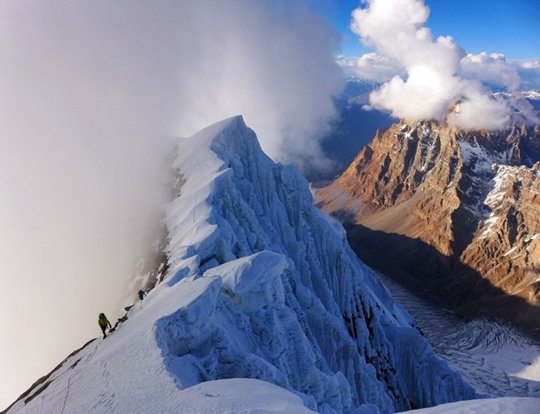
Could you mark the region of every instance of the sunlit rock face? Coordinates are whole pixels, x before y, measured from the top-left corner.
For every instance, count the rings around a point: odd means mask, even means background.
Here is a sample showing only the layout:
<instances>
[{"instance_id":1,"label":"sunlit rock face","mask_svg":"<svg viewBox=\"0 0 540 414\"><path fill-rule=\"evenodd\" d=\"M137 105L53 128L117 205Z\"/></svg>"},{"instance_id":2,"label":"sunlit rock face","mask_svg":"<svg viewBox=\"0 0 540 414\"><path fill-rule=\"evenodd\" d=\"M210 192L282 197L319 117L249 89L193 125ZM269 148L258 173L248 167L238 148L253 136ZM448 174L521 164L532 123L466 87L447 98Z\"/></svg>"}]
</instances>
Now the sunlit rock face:
<instances>
[{"instance_id":1,"label":"sunlit rock face","mask_svg":"<svg viewBox=\"0 0 540 414\"><path fill-rule=\"evenodd\" d=\"M451 126L445 121L416 121L404 120L386 130L379 131L371 143L364 148L346 171L333 184L317 192L317 203L327 212L348 223L350 238L361 258L380 268L390 264L403 271L400 277L420 288L429 290L433 296L470 316L485 312L505 317L515 322L534 326L540 314L539 304L540 242L537 237L540 232L540 182L538 178L540 165L540 127L516 126L506 131L464 131ZM459 116L459 103L451 111ZM535 110L529 103L519 101L530 110Z\"/></svg>"}]
</instances>

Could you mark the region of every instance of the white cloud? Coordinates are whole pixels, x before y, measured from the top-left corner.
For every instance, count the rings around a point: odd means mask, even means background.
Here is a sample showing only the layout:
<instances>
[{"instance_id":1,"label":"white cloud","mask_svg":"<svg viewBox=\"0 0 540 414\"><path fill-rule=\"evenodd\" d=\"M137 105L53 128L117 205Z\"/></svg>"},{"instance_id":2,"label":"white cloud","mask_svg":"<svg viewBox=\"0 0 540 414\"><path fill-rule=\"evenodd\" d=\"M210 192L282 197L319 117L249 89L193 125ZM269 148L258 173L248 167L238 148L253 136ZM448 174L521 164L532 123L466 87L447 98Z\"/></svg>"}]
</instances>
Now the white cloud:
<instances>
[{"instance_id":1,"label":"white cloud","mask_svg":"<svg viewBox=\"0 0 540 414\"><path fill-rule=\"evenodd\" d=\"M397 75L404 75L405 73L403 66L396 61L378 53L368 53L358 58L339 59L338 62L348 76L349 75L356 76L378 82L385 82Z\"/></svg>"},{"instance_id":2,"label":"white cloud","mask_svg":"<svg viewBox=\"0 0 540 414\"><path fill-rule=\"evenodd\" d=\"M518 88L520 81L518 71L514 65L506 61L504 56L495 54L468 55L448 36L434 39L431 30L425 26L429 15L429 9L422 0L365 0L366 7L354 10L351 29L359 35L363 44L376 49L377 54L389 60L398 62L405 70L406 74L398 74L370 95L370 104L377 109L391 112L394 117L418 119L440 119L447 115L448 110L456 101L461 100L461 114L450 118L458 127L496 129L505 127L510 118L510 109L505 102L490 99L480 81L493 83L513 89Z\"/></svg>"},{"instance_id":3,"label":"white cloud","mask_svg":"<svg viewBox=\"0 0 540 414\"><path fill-rule=\"evenodd\" d=\"M512 110L506 101L502 100L498 100L471 85L465 94L465 98L460 104L459 116L455 113L449 114L449 122L465 129L474 129L483 128L489 130L496 130L504 128L510 123Z\"/></svg>"},{"instance_id":4,"label":"white cloud","mask_svg":"<svg viewBox=\"0 0 540 414\"><path fill-rule=\"evenodd\" d=\"M162 199L158 184L165 165L160 135L188 135L222 118L244 113L247 124L257 130L265 150L286 163L311 157L322 160L317 141L335 112L332 97L341 85L342 73L332 53L339 37L318 18L294 2L280 3L243 0L164 0L159 2L135 0L52 1L26 2L11 0L0 2L0 124L2 173L0 177L0 276L3 289L0 324L0 408L91 336L99 335L95 316L103 310L112 318L123 293L125 277L129 274L154 227L155 215Z\"/></svg>"},{"instance_id":5,"label":"white cloud","mask_svg":"<svg viewBox=\"0 0 540 414\"><path fill-rule=\"evenodd\" d=\"M526 61L521 64L521 67L524 69L540 69L540 61Z\"/></svg>"},{"instance_id":6,"label":"white cloud","mask_svg":"<svg viewBox=\"0 0 540 414\"><path fill-rule=\"evenodd\" d=\"M514 63L507 61L504 55L500 54L488 54L484 52L477 55L472 54L468 54L460 61L460 75L467 78L473 79L477 79L483 82L490 83L500 86L505 87L509 90L515 90L519 87L521 80L518 71L518 66Z\"/></svg>"}]
</instances>

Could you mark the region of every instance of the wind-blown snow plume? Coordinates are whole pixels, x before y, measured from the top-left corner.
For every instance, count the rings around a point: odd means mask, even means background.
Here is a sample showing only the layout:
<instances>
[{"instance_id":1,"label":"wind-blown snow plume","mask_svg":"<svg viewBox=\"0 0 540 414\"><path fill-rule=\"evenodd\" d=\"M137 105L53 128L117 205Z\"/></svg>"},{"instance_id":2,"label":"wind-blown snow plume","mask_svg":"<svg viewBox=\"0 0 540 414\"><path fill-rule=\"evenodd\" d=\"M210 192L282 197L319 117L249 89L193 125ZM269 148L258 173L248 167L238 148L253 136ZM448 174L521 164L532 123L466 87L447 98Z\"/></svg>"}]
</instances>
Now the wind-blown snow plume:
<instances>
[{"instance_id":1,"label":"wind-blown snow plume","mask_svg":"<svg viewBox=\"0 0 540 414\"><path fill-rule=\"evenodd\" d=\"M370 96L371 104L378 109L390 111L394 117L418 119L440 119L446 115L449 108L459 99L462 103L459 116L453 116L451 120L459 127L497 129L505 127L510 120L510 109L505 103L489 98L478 80L467 79L462 76L478 78L512 88L518 87L519 83L517 72L509 66L501 55L468 55L448 36L434 39L431 30L425 26L430 11L423 0L367 0L367 8L357 8L353 13L352 30L361 37L362 42L367 46L374 47L378 53L400 63L406 70L407 76L395 76Z\"/></svg>"},{"instance_id":2,"label":"wind-blown snow plume","mask_svg":"<svg viewBox=\"0 0 540 414\"><path fill-rule=\"evenodd\" d=\"M265 150L286 163L310 156L321 159L316 138L334 114L332 95L341 83L341 73L331 49L338 37L321 20L295 3L281 4L243 0L159 1L55 1L23 2L7 0L0 3L0 124L2 173L0 177L0 271L4 297L0 304L0 331L0 408L70 350L97 333L96 314L105 311L111 320L123 290L124 279L132 269L151 229L162 197L158 184L163 174L163 150L159 136L188 135L214 121L241 113L260 132Z\"/></svg>"}]
</instances>

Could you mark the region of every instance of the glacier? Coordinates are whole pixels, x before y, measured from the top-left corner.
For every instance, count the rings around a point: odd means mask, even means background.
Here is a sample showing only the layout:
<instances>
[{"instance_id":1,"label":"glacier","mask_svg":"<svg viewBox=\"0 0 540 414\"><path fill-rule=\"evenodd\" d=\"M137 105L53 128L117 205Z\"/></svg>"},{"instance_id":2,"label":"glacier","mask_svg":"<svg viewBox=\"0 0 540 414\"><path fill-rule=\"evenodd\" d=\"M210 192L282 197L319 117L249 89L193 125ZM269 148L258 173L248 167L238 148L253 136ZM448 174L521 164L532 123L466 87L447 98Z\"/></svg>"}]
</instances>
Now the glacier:
<instances>
[{"instance_id":1,"label":"glacier","mask_svg":"<svg viewBox=\"0 0 540 414\"><path fill-rule=\"evenodd\" d=\"M524 335L509 324L487 317L482 317L469 321L462 319L458 315L397 283L381 273L381 278L396 300L414 317L416 325L421 331L439 357L447 361L451 368L461 373L465 380L480 393L494 397L534 397L540 408L540 343Z\"/></svg>"},{"instance_id":2,"label":"glacier","mask_svg":"<svg viewBox=\"0 0 540 414\"><path fill-rule=\"evenodd\" d=\"M128 312L127 317L108 338L93 341L69 357L7 409L6 413L128 413L241 412L326 413L394 412L477 398L476 391L439 359L415 327L413 318L394 300L377 275L354 255L341 225L314 207L308 182L292 168L274 163L261 149L255 134L239 115L213 125L177 143L177 157L173 167L179 183L175 198L166 208L168 272L161 282Z\"/></svg>"}]
</instances>

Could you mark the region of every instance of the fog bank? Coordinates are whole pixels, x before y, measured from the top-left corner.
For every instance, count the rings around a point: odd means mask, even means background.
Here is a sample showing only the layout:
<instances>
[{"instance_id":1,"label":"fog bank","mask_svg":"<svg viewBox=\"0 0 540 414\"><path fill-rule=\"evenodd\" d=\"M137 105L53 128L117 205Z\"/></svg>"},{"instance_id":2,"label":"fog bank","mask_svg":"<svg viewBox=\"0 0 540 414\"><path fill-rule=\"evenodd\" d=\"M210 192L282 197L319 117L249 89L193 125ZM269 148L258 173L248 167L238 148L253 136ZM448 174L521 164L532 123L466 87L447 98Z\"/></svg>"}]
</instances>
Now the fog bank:
<instances>
[{"instance_id":1,"label":"fog bank","mask_svg":"<svg viewBox=\"0 0 540 414\"><path fill-rule=\"evenodd\" d=\"M117 316L127 277L145 247L148 235L153 232L163 197L160 181L167 170L163 160L169 148L164 137L189 135L215 121L241 113L259 135L264 149L276 159L301 165L308 158L325 165L318 143L335 115L332 98L339 90L342 75L333 55L338 39L336 34L298 2L254 2L247 0L159 1L7 1L0 3L0 201L0 278L5 291L0 306L0 409L9 404L18 394L89 338L98 336L97 313L104 312L112 319Z\"/></svg>"}]
</instances>

